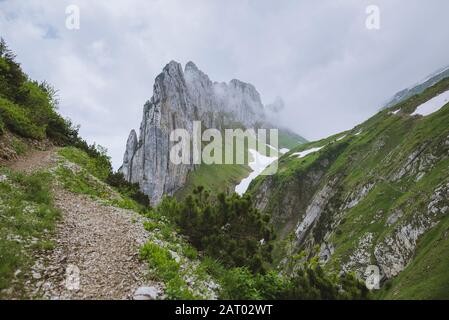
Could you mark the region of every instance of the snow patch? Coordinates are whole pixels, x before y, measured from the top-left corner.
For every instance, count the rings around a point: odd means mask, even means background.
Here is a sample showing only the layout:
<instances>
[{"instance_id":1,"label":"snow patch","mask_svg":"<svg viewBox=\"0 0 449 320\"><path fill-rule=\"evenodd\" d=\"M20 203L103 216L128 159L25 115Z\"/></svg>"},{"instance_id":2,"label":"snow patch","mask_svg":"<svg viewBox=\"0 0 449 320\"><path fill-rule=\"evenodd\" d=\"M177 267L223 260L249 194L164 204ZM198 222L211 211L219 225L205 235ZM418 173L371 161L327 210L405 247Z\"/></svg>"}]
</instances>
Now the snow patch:
<instances>
[{"instance_id":1,"label":"snow patch","mask_svg":"<svg viewBox=\"0 0 449 320\"><path fill-rule=\"evenodd\" d=\"M249 149L251 155L253 160L248 162L249 167L253 170L248 177L244 178L235 188L235 192L239 194L239 195L243 195L247 190L252 180L253 180L263 172L270 164L278 159L277 157L268 157L261 154L255 150Z\"/></svg>"},{"instance_id":2,"label":"snow patch","mask_svg":"<svg viewBox=\"0 0 449 320\"><path fill-rule=\"evenodd\" d=\"M276 151L277 153L278 151L279 150L269 144L266 144L269 148Z\"/></svg>"},{"instance_id":3,"label":"snow patch","mask_svg":"<svg viewBox=\"0 0 449 320\"><path fill-rule=\"evenodd\" d=\"M422 104L416 108L416 110L410 115L417 115L426 116L431 114L437 111L447 104L449 103L449 90L448 90Z\"/></svg>"},{"instance_id":4,"label":"snow patch","mask_svg":"<svg viewBox=\"0 0 449 320\"><path fill-rule=\"evenodd\" d=\"M294 153L290 156L297 156L298 158L302 158L310 154L318 151L324 147L316 147L303 151Z\"/></svg>"},{"instance_id":5,"label":"snow patch","mask_svg":"<svg viewBox=\"0 0 449 320\"><path fill-rule=\"evenodd\" d=\"M336 139L336 141L340 141L344 139L344 137L345 139L347 135L346 134Z\"/></svg>"},{"instance_id":6,"label":"snow patch","mask_svg":"<svg viewBox=\"0 0 449 320\"><path fill-rule=\"evenodd\" d=\"M284 154L289 152L290 150L286 148L282 148L278 151L283 154Z\"/></svg>"},{"instance_id":7,"label":"snow patch","mask_svg":"<svg viewBox=\"0 0 449 320\"><path fill-rule=\"evenodd\" d=\"M400 109L393 111L389 112L389 114L391 114L395 115L401 111L401 109Z\"/></svg>"}]
</instances>

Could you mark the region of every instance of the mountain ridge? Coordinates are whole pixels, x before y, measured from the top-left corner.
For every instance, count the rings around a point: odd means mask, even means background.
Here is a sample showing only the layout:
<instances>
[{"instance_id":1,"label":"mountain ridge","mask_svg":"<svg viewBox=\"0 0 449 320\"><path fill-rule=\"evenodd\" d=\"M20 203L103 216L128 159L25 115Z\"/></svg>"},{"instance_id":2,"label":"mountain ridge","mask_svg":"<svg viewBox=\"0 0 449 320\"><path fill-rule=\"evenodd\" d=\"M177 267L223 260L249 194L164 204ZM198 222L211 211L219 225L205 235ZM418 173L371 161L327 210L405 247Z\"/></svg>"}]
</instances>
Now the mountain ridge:
<instances>
[{"instance_id":1,"label":"mountain ridge","mask_svg":"<svg viewBox=\"0 0 449 320\"><path fill-rule=\"evenodd\" d=\"M416 83L408 88L402 90L398 92L385 104L383 108L389 108L413 96L414 95L422 93L426 89L432 86L443 79L449 76L449 65L440 69L429 75L424 79Z\"/></svg>"},{"instance_id":2,"label":"mountain ridge","mask_svg":"<svg viewBox=\"0 0 449 320\"><path fill-rule=\"evenodd\" d=\"M443 229L447 231L449 207L449 117L449 106L446 101L439 109L430 114L418 115L413 114L421 105L438 95L449 90L449 78L445 78L433 86L379 113L352 129L327 138L297 147L279 159L279 171L273 176L259 176L250 186L249 192L254 198L258 209L270 215L278 237L274 258L282 268L288 268L290 256L304 250L309 255L313 255L317 246L321 263L328 269L355 272L364 280L367 268L373 265L379 268L382 289L378 295L390 298L448 298L447 292L443 294L443 288L447 283L443 270L448 266L446 259L437 260L433 253L439 242L446 246ZM441 270L432 274L432 280L426 281L427 273L412 267L419 263L416 256L427 257L429 270ZM442 238L427 240L438 228ZM418 294L420 280L428 285ZM413 276L414 281L404 280Z\"/></svg>"}]
</instances>

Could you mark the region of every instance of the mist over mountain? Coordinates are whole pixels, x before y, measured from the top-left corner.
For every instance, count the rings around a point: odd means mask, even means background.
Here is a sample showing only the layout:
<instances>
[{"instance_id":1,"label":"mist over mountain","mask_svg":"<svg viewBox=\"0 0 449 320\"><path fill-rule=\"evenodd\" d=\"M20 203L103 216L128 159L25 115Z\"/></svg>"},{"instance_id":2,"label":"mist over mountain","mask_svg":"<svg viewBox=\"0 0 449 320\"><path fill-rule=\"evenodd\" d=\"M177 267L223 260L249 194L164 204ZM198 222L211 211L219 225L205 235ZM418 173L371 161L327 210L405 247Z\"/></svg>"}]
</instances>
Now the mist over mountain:
<instances>
[{"instance_id":1,"label":"mist over mountain","mask_svg":"<svg viewBox=\"0 0 449 320\"><path fill-rule=\"evenodd\" d=\"M233 78L229 83L212 82L206 74L197 68L193 62L187 62L184 71L179 63L172 61L164 67L161 74L156 77L152 97L144 106L143 117L138 137L134 130L131 131L126 147L123 164L120 170L128 181L139 184L143 192L150 196L153 203L158 203L164 195L171 195L185 184L189 172L195 169L195 165L189 164L174 165L169 159L170 151L175 143L167 139L173 130L182 128L193 134L193 121L201 121L206 128L213 128L222 130L240 125L246 128L254 129L261 128L279 128L279 113L283 108L283 103L281 99L277 100L275 105L264 107L260 95L254 86ZM297 144L302 143L304 138L297 136Z\"/></svg>"}]
</instances>

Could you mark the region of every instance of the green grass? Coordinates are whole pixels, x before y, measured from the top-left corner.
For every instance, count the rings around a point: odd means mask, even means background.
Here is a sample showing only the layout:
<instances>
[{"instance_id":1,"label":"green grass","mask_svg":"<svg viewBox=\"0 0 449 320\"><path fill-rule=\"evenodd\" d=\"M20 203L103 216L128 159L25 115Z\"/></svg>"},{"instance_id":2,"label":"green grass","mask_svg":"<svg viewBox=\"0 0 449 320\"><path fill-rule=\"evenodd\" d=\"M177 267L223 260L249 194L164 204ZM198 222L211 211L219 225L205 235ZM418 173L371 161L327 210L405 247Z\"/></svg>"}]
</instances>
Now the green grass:
<instances>
[{"instance_id":1,"label":"green grass","mask_svg":"<svg viewBox=\"0 0 449 320\"><path fill-rule=\"evenodd\" d=\"M402 273L394 279L379 292L377 297L383 299L416 299L420 300L425 299L449 299L449 233L449 218L447 215L438 225L423 236L420 240L417 249L417 253L412 261Z\"/></svg>"},{"instance_id":2,"label":"green grass","mask_svg":"<svg viewBox=\"0 0 449 320\"><path fill-rule=\"evenodd\" d=\"M237 165L227 164L219 165L215 164L209 165L202 164L197 170L189 173L185 186L176 193L176 197L179 199L183 199L193 191L196 187L203 186L208 190L218 193L222 192L226 193L230 193L234 191L233 187L240 183L241 180L249 175L250 171L249 167L242 165Z\"/></svg>"},{"instance_id":3,"label":"green grass","mask_svg":"<svg viewBox=\"0 0 449 320\"><path fill-rule=\"evenodd\" d=\"M19 139L15 137L13 137L12 140L11 145L18 155L23 155L27 152L28 148L27 144L23 142Z\"/></svg>"},{"instance_id":4,"label":"green grass","mask_svg":"<svg viewBox=\"0 0 449 320\"><path fill-rule=\"evenodd\" d=\"M2 168L0 175L8 177L6 181L0 182L0 298L29 298L24 290L25 275L28 274L33 262L32 253L36 250L48 250L53 248L53 243L48 240L61 213L54 207L50 188L51 174L40 172L27 176L17 173L12 173ZM9 288L13 289L11 293L1 290ZM18 270L22 271L16 277L15 274Z\"/></svg>"},{"instance_id":5,"label":"green grass","mask_svg":"<svg viewBox=\"0 0 449 320\"><path fill-rule=\"evenodd\" d=\"M67 147L59 150L59 154L72 163L78 164L81 168L76 172L62 161L58 166L56 171L56 175L63 185L65 189L75 193L88 195L94 198L101 200L104 204L114 206L125 209L133 210L139 212L146 212L148 209L131 198L126 194L120 192L103 181L109 174L109 168L102 159L89 157L84 151L71 147Z\"/></svg>"},{"instance_id":6,"label":"green grass","mask_svg":"<svg viewBox=\"0 0 449 320\"><path fill-rule=\"evenodd\" d=\"M294 148L299 145L307 143L307 140L300 136L291 132L286 131L282 130L279 130L278 135L278 144L279 148L285 148L290 149Z\"/></svg>"},{"instance_id":7,"label":"green grass","mask_svg":"<svg viewBox=\"0 0 449 320\"><path fill-rule=\"evenodd\" d=\"M111 187L96 178L83 168L77 172L72 171L72 169L66 167L61 163L56 170L56 176L62 184L64 188L74 193L89 195L91 198L100 200L104 204L119 207L119 208L133 210L139 212L145 212L147 209L143 207L135 201L126 196L127 195L120 194Z\"/></svg>"},{"instance_id":8,"label":"green grass","mask_svg":"<svg viewBox=\"0 0 449 320\"><path fill-rule=\"evenodd\" d=\"M33 121L27 111L27 110L19 106L4 98L0 97L0 115L4 124L8 129L17 134L24 137L36 139L43 139L45 136L45 126L40 126Z\"/></svg>"},{"instance_id":9,"label":"green grass","mask_svg":"<svg viewBox=\"0 0 449 320\"><path fill-rule=\"evenodd\" d=\"M83 151L79 149L72 147L66 147L59 150L59 154L68 160L80 166L86 170L91 174L101 180L105 180L108 176L110 172L110 168L101 158L97 158L89 157L89 155Z\"/></svg>"},{"instance_id":10,"label":"green grass","mask_svg":"<svg viewBox=\"0 0 449 320\"><path fill-rule=\"evenodd\" d=\"M153 273L157 280L162 281L166 284L166 288L165 292L169 299L196 299L189 289L184 279L182 278L181 265L173 258L168 250L151 242L148 242L141 248L140 253L141 257L147 261L150 267L154 269Z\"/></svg>"},{"instance_id":11,"label":"green grass","mask_svg":"<svg viewBox=\"0 0 449 320\"><path fill-rule=\"evenodd\" d=\"M186 183L183 187L176 192L175 196L179 199L183 199L199 186L203 186L205 189L215 193L223 192L227 194L234 192L236 186L245 178L250 174L251 170L248 165L248 140L243 140L244 138L240 136L235 138L233 146L234 164L211 164L212 165L203 164L199 165L195 170L189 173ZM307 140L293 133L282 130L279 130L279 148L293 148L298 146ZM236 147L238 142L244 143L244 164L236 164L237 154ZM268 156L278 156L278 152L271 150L268 146L267 148L258 151L262 154ZM223 141L223 150L230 150L230 143L227 141ZM256 143L255 139L249 138L252 143ZM225 152L223 152L223 163L225 159Z\"/></svg>"},{"instance_id":12,"label":"green grass","mask_svg":"<svg viewBox=\"0 0 449 320\"><path fill-rule=\"evenodd\" d=\"M435 187L449 178L449 165L447 140L449 135L449 105L426 117L409 116L417 106L449 88L449 78L445 80L419 95L407 100L396 106L380 112L354 129L328 138L298 146L279 159L279 170L275 176L260 176L250 185L250 192L257 195L260 190L269 187L267 212L271 213L278 235L275 251L275 261L280 261L287 251L289 230L282 226L288 226L292 229L305 211L315 193L331 180L336 182L336 192L325 207L315 228L307 237L320 244L326 232L332 231L329 240L336 249L327 268L339 269L357 247L360 239L369 231L374 237L371 252L373 264L375 260L373 253L374 246L392 234L397 226L414 221L419 213L425 213ZM438 225L420 238L415 257L402 274L385 286L378 298L447 298L449 282L447 274L448 267L446 233L448 223L446 217L434 217L435 221L443 219ZM432 166L420 180L416 182L416 174L409 174L398 180L393 179L394 174L405 166L411 154L419 149L432 160ZM376 186L354 207L342 213L341 208L350 193L374 182ZM319 151L300 159L290 154L320 146L326 146ZM394 210L401 210L403 214L396 223L390 226L385 223ZM294 204L290 213L284 205ZM389 113L400 108L401 112L395 115ZM312 185L310 177L317 179L316 185ZM339 141L335 139L345 134L345 138Z\"/></svg>"}]
</instances>

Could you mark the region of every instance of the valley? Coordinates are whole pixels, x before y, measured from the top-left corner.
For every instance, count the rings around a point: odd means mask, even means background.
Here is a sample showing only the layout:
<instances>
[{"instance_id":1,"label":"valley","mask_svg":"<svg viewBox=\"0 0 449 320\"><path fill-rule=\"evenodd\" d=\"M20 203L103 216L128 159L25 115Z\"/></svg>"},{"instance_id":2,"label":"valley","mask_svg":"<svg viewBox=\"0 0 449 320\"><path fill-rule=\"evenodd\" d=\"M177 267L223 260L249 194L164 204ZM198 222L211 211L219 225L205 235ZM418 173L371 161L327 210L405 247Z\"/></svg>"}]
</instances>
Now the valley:
<instances>
[{"instance_id":1,"label":"valley","mask_svg":"<svg viewBox=\"0 0 449 320\"><path fill-rule=\"evenodd\" d=\"M0 89L0 297L4 299L133 299L137 300L244 299L449 299L448 249L449 243L449 78L440 72L405 92L397 94L392 103L355 127L317 141L309 141L280 124L276 106L263 103L260 94L252 84L235 79L228 82L214 82L192 62L183 65L170 61L155 79L152 95L145 103L139 131L131 130L125 145L122 167L114 172L106 149L80 137L79 128L59 114L55 90L45 82L32 81L24 72L11 52L2 41ZM198 161L190 146L197 147L216 161ZM373 291L365 286L374 271L378 280ZM277 129L277 135L248 133L267 129ZM230 129L238 133L230 140L220 138ZM195 132L209 138L195 141ZM182 162L174 163L171 151Z\"/></svg>"}]
</instances>

